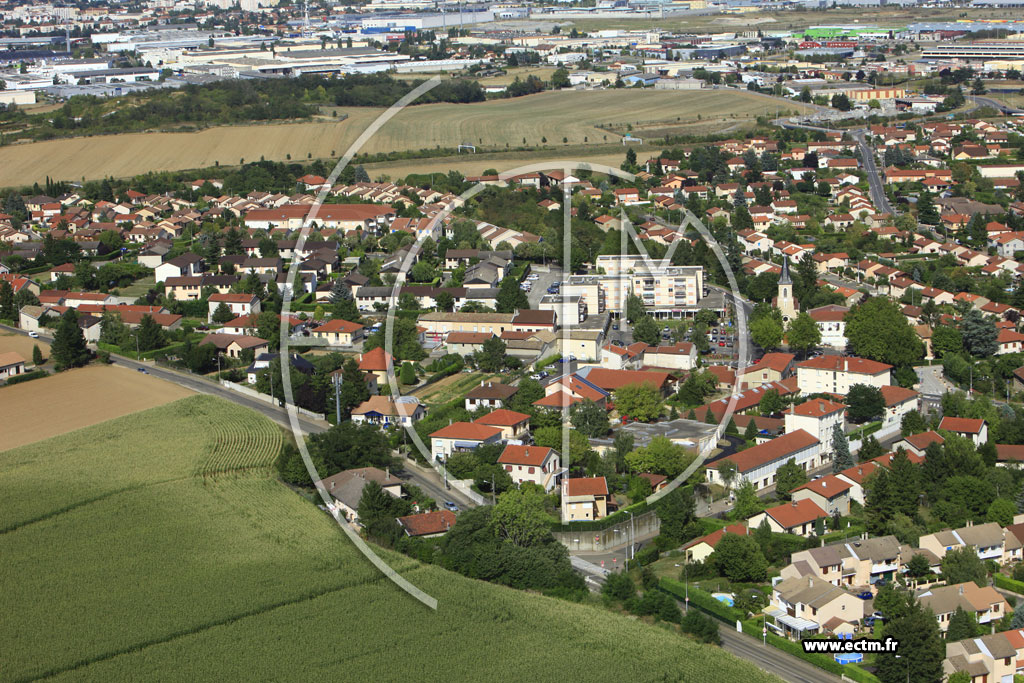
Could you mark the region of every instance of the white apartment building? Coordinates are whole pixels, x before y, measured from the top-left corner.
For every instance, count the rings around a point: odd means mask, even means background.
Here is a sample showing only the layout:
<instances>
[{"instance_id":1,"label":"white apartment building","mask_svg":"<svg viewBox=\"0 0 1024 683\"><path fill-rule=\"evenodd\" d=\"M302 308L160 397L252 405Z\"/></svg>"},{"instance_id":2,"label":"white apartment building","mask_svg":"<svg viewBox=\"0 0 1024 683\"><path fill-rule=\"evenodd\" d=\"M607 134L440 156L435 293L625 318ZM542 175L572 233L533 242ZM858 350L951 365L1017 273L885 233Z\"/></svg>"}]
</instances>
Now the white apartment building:
<instances>
[{"instance_id":1,"label":"white apartment building","mask_svg":"<svg viewBox=\"0 0 1024 683\"><path fill-rule=\"evenodd\" d=\"M607 309L613 313L621 315L625 312L626 297L631 293L641 298L648 312L656 318L681 318L686 311L696 307L703 295L704 275L702 266L680 266L662 265L659 260L650 265L644 257L639 255L599 255L594 265L602 272L601 285L604 290Z\"/></svg>"},{"instance_id":2,"label":"white apartment building","mask_svg":"<svg viewBox=\"0 0 1024 683\"><path fill-rule=\"evenodd\" d=\"M879 388L890 384L891 365L856 357L834 356L822 356L797 363L797 378L800 391L809 394L824 392L845 395L853 385L863 384Z\"/></svg>"},{"instance_id":3,"label":"white apartment building","mask_svg":"<svg viewBox=\"0 0 1024 683\"><path fill-rule=\"evenodd\" d=\"M822 399L813 399L799 405L790 407L784 414L785 431L788 433L803 430L815 437L820 443L820 453L823 460L831 457L833 453L832 440L834 429L837 425L842 429L844 425L846 406L842 404Z\"/></svg>"}]
</instances>

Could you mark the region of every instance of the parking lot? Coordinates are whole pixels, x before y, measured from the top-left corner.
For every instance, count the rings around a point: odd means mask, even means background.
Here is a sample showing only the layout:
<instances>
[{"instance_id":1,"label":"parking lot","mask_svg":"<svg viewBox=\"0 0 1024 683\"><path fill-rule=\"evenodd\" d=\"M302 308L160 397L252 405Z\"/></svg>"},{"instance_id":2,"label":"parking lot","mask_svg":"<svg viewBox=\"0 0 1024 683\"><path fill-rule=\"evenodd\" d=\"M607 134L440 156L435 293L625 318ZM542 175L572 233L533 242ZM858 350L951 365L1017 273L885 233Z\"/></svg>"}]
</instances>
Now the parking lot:
<instances>
[{"instance_id":1,"label":"parking lot","mask_svg":"<svg viewBox=\"0 0 1024 683\"><path fill-rule=\"evenodd\" d=\"M550 266L550 272L535 271L532 273L538 277L534 280L526 280L531 283L531 288L527 293L531 308L535 309L539 307L540 299L547 294L547 290L552 283L562 281L563 275L561 268L556 266Z\"/></svg>"}]
</instances>

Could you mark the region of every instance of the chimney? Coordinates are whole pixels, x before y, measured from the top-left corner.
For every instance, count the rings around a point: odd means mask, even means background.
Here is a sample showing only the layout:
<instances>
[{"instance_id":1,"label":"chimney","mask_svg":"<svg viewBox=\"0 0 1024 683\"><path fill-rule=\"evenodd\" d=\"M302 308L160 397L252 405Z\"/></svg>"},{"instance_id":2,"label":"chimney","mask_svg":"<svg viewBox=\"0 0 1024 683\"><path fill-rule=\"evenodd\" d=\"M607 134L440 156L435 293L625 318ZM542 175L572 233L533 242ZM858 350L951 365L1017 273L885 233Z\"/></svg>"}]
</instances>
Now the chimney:
<instances>
[{"instance_id":1,"label":"chimney","mask_svg":"<svg viewBox=\"0 0 1024 683\"><path fill-rule=\"evenodd\" d=\"M813 588L813 577L809 575L808 578L808 586L809 588Z\"/></svg>"},{"instance_id":2,"label":"chimney","mask_svg":"<svg viewBox=\"0 0 1024 683\"><path fill-rule=\"evenodd\" d=\"M386 481L389 481L390 479L390 470L389 466L387 466L385 471L386 473Z\"/></svg>"},{"instance_id":3,"label":"chimney","mask_svg":"<svg viewBox=\"0 0 1024 683\"><path fill-rule=\"evenodd\" d=\"M964 591L963 586L963 584L960 584L958 588L958 593L959 595L963 595Z\"/></svg>"},{"instance_id":4,"label":"chimney","mask_svg":"<svg viewBox=\"0 0 1024 683\"><path fill-rule=\"evenodd\" d=\"M330 489L333 490L335 485L335 482L332 480L330 483Z\"/></svg>"}]
</instances>

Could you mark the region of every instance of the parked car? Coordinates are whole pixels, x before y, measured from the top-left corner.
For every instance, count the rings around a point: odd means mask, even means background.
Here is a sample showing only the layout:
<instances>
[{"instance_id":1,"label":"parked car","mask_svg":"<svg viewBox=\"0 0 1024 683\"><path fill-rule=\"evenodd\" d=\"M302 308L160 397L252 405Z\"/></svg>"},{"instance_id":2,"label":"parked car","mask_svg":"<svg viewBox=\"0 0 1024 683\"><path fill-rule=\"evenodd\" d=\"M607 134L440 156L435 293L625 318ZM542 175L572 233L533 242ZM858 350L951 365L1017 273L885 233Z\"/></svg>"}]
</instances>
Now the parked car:
<instances>
[{"instance_id":1,"label":"parked car","mask_svg":"<svg viewBox=\"0 0 1024 683\"><path fill-rule=\"evenodd\" d=\"M453 512L458 512L459 508L457 504L451 501L444 501L444 507L449 510Z\"/></svg>"},{"instance_id":2,"label":"parked car","mask_svg":"<svg viewBox=\"0 0 1024 683\"><path fill-rule=\"evenodd\" d=\"M542 379L541 375L538 373L530 375L532 376L529 377L534 380L539 381Z\"/></svg>"},{"instance_id":3,"label":"parked car","mask_svg":"<svg viewBox=\"0 0 1024 683\"><path fill-rule=\"evenodd\" d=\"M864 591L856 594L855 596L863 600L868 600L873 598L873 594L869 591Z\"/></svg>"},{"instance_id":4,"label":"parked car","mask_svg":"<svg viewBox=\"0 0 1024 683\"><path fill-rule=\"evenodd\" d=\"M39 335L37 331L33 330L28 332L28 336L35 339L39 338Z\"/></svg>"},{"instance_id":5,"label":"parked car","mask_svg":"<svg viewBox=\"0 0 1024 683\"><path fill-rule=\"evenodd\" d=\"M619 324L617 323L613 323L612 325L612 329L616 331L620 330L619 329Z\"/></svg>"}]
</instances>

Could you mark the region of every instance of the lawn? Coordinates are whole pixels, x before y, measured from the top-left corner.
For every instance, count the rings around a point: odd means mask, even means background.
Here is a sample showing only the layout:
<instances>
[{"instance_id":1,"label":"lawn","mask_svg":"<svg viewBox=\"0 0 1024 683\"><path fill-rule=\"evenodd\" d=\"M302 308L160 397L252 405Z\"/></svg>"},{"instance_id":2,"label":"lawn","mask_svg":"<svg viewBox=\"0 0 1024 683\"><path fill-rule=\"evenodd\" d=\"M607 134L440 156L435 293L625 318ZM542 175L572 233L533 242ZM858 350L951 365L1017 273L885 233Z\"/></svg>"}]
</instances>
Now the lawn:
<instances>
[{"instance_id":1,"label":"lawn","mask_svg":"<svg viewBox=\"0 0 1024 683\"><path fill-rule=\"evenodd\" d=\"M358 553L330 518L272 478L268 467L281 443L280 433L263 416L210 396L195 396L1 453L0 476L6 493L0 502L0 550L6 570L0 574L0 639L5 645L0 679L20 681L47 676L67 680L305 680L333 677L343 680L505 681L627 678L633 680L767 681L776 679L716 648L698 645L680 635L591 606L568 603L470 580L392 553L382 553L389 564L440 602L434 613L386 580ZM234 470L215 476L229 462Z\"/></svg>"}]
</instances>

